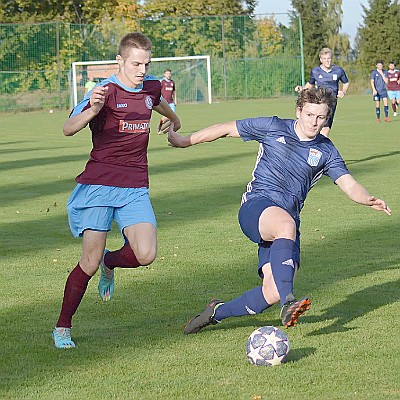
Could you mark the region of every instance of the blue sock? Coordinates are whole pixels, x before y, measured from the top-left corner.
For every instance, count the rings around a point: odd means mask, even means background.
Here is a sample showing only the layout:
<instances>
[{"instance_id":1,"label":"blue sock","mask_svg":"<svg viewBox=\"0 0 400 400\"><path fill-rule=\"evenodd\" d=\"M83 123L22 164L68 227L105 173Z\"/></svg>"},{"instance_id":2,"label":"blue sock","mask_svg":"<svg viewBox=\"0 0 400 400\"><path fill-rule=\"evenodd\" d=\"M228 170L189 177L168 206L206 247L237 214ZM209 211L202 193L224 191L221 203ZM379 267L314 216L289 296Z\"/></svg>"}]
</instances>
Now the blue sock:
<instances>
[{"instance_id":1,"label":"blue sock","mask_svg":"<svg viewBox=\"0 0 400 400\"><path fill-rule=\"evenodd\" d=\"M237 316L235 317L251 314L251 315L260 313L270 306L266 301L262 292L262 287L260 286L246 292L242 295L235 299L225 303L219 306L216 310L214 317L218 322L224 319L233 316Z\"/></svg>"},{"instance_id":2,"label":"blue sock","mask_svg":"<svg viewBox=\"0 0 400 400\"><path fill-rule=\"evenodd\" d=\"M281 307L286 303L286 297L289 293L293 293L293 286L295 267L293 256L295 247L295 242L289 239L279 238L274 241L270 249L270 261L272 273L280 298Z\"/></svg>"},{"instance_id":3,"label":"blue sock","mask_svg":"<svg viewBox=\"0 0 400 400\"><path fill-rule=\"evenodd\" d=\"M377 118L380 118L380 108L376 108L376 114Z\"/></svg>"},{"instance_id":4,"label":"blue sock","mask_svg":"<svg viewBox=\"0 0 400 400\"><path fill-rule=\"evenodd\" d=\"M384 106L384 109L385 117L388 117L388 106Z\"/></svg>"}]
</instances>

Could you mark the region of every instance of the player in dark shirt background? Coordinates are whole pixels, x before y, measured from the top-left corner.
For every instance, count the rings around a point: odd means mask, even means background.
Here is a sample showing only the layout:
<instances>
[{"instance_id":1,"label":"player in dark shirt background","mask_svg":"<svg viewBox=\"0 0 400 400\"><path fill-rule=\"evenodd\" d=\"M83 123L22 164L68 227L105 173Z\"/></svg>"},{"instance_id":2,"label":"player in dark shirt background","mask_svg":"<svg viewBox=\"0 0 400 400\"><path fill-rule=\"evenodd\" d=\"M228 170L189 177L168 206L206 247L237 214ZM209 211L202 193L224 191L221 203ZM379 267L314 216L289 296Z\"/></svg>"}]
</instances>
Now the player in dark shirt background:
<instances>
[{"instance_id":1,"label":"player in dark shirt background","mask_svg":"<svg viewBox=\"0 0 400 400\"><path fill-rule=\"evenodd\" d=\"M332 64L332 58L333 54L331 49L327 48L323 48L319 54L321 65L312 69L310 74L310 78L303 88L302 86L296 86L295 91L298 92L306 88L315 87L324 87L331 90L334 94L336 98L343 98L346 94L349 88L349 82L344 70L340 67ZM322 134L328 137L333 123L337 103L335 101L330 117L321 131ZM342 81L342 88L340 91L339 84Z\"/></svg>"},{"instance_id":2,"label":"player in dark shirt background","mask_svg":"<svg viewBox=\"0 0 400 400\"><path fill-rule=\"evenodd\" d=\"M98 288L99 294L104 301L110 300L114 291L114 267L131 268L147 265L155 260L157 249L157 237L156 220L149 196L147 149L150 131L149 126L153 109L170 120L179 129L181 121L161 96L161 84L157 78L146 75L151 61L151 41L142 33L131 33L122 38L116 58L119 65L119 72L102 82L80 103L74 108L64 127L64 135L72 136L89 124L92 135L93 147L84 171L76 177L77 184L68 201L67 207L70 227L74 237L82 237L82 255L76 266L69 275L66 283L60 316L53 331L54 344L58 348L72 348L76 346L71 337L72 318L78 307L92 276L101 268L101 275ZM107 233L110 229L113 219L117 223L125 241L123 247L116 251L105 250Z\"/></svg>"},{"instance_id":3,"label":"player in dark shirt background","mask_svg":"<svg viewBox=\"0 0 400 400\"><path fill-rule=\"evenodd\" d=\"M256 140L259 144L258 155L252 178L242 198L242 202L239 212L239 223L244 234L258 245L258 273L262 280L262 285L248 291L233 300L226 302L214 299L208 304L203 312L192 318L186 326L184 332L188 334L196 333L206 326L217 323L228 317L258 314L280 301L282 324L286 327L295 326L300 315L310 308L310 299L306 297L296 300L294 296L294 277L300 262L300 212L308 193L322 175L328 175L348 197L353 201L391 215L391 210L384 201L376 198L352 177L334 144L323 135L319 134L329 117L336 100L332 92L324 87L300 90L296 105L296 120L273 117L262 117L233 121L209 127L185 137L181 136L170 129L168 139L173 147L187 147L225 137L241 138L245 141Z\"/></svg>"}]
</instances>

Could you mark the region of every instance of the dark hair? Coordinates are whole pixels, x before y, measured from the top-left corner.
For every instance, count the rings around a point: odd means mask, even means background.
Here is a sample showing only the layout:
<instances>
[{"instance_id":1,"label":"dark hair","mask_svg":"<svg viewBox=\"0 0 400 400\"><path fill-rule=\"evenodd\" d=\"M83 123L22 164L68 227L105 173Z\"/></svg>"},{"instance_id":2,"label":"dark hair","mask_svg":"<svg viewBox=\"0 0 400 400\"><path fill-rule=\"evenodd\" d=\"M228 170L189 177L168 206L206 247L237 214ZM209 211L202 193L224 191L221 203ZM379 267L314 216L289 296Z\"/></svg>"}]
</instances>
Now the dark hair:
<instances>
[{"instance_id":1,"label":"dark hair","mask_svg":"<svg viewBox=\"0 0 400 400\"><path fill-rule=\"evenodd\" d=\"M168 68L164 70L164 74L166 72L172 72L171 69Z\"/></svg>"},{"instance_id":2,"label":"dark hair","mask_svg":"<svg viewBox=\"0 0 400 400\"><path fill-rule=\"evenodd\" d=\"M148 37L143 34L139 32L135 32L126 35L121 39L118 50L118 54L125 60L129 55L129 51L133 48L140 49L148 51L151 51L152 47L151 41Z\"/></svg>"},{"instance_id":3,"label":"dark hair","mask_svg":"<svg viewBox=\"0 0 400 400\"><path fill-rule=\"evenodd\" d=\"M296 103L296 108L302 110L306 103L315 104L326 104L328 107L328 116L330 116L333 108L336 104L336 98L334 94L331 90L321 87L316 88L312 87L302 90L299 94Z\"/></svg>"},{"instance_id":4,"label":"dark hair","mask_svg":"<svg viewBox=\"0 0 400 400\"><path fill-rule=\"evenodd\" d=\"M376 64L382 63L380 64L384 64L383 60L378 60L377 59Z\"/></svg>"},{"instance_id":5,"label":"dark hair","mask_svg":"<svg viewBox=\"0 0 400 400\"><path fill-rule=\"evenodd\" d=\"M392 65L396 66L396 63L394 61L390 61L389 64L394 64Z\"/></svg>"}]
</instances>

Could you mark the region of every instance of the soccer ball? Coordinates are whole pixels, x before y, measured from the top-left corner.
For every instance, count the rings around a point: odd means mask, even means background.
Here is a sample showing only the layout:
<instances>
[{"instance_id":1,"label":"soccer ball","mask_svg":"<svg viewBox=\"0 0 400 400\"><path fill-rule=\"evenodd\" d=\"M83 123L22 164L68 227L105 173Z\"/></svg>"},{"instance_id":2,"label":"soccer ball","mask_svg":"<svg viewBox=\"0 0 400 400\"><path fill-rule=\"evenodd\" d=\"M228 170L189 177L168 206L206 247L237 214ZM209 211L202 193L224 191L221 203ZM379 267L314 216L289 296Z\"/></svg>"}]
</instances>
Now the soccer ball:
<instances>
[{"instance_id":1,"label":"soccer ball","mask_svg":"<svg viewBox=\"0 0 400 400\"><path fill-rule=\"evenodd\" d=\"M290 347L289 339L285 333L279 329L273 326L265 326L257 329L249 336L246 345L246 352L250 363L260 366L273 366L278 365L284 362L289 351Z\"/></svg>"}]
</instances>

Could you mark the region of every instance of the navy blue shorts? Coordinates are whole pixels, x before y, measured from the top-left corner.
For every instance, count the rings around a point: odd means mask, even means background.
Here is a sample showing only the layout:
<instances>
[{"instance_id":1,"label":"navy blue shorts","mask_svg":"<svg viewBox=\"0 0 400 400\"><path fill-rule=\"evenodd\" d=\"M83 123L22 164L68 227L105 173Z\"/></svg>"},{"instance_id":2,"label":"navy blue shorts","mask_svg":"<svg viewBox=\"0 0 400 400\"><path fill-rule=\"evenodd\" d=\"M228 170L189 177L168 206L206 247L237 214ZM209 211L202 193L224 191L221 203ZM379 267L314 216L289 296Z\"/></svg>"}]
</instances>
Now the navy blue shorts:
<instances>
[{"instance_id":1,"label":"navy blue shorts","mask_svg":"<svg viewBox=\"0 0 400 400\"><path fill-rule=\"evenodd\" d=\"M242 204L238 215L239 223L244 234L253 242L258 244L259 248L258 253L259 259L258 268L258 272L261 277L263 276L261 269L264 265L270 261L270 248L273 242L271 241L264 241L261 237L259 230L259 219L263 211L268 208L274 206L280 207L278 205L266 197L259 196L257 197L253 197ZM300 233L299 229L300 225L300 220L295 220L296 226L296 239L295 241L296 245L293 257L295 262L300 266Z\"/></svg>"}]
</instances>

